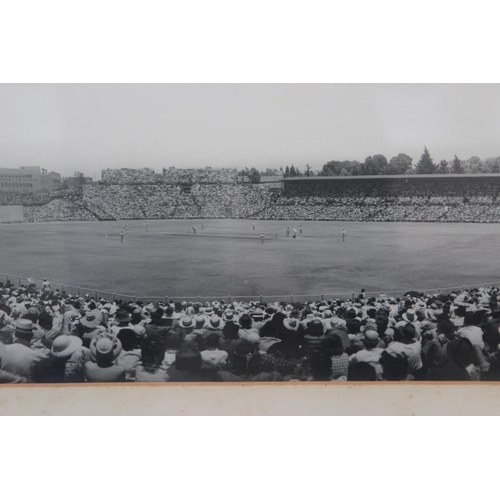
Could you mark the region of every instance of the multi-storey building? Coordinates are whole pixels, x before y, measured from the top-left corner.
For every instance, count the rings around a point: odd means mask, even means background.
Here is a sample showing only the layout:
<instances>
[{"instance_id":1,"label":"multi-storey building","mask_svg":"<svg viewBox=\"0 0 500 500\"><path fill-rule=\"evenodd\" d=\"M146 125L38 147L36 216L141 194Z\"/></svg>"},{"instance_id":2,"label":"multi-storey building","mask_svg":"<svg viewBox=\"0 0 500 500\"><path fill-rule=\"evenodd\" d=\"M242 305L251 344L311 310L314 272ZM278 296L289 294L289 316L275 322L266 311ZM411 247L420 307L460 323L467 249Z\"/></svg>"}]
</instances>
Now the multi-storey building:
<instances>
[{"instance_id":1,"label":"multi-storey building","mask_svg":"<svg viewBox=\"0 0 500 500\"><path fill-rule=\"evenodd\" d=\"M39 192L41 189L41 169L38 165L32 167L6 168L0 168L0 191L13 192L21 192L25 191L30 192Z\"/></svg>"},{"instance_id":2,"label":"multi-storey building","mask_svg":"<svg viewBox=\"0 0 500 500\"><path fill-rule=\"evenodd\" d=\"M0 168L0 191L5 192L38 192L43 191L52 193L53 191L61 186L61 175L55 172L48 172L44 169L38 166L26 166L17 168Z\"/></svg>"}]
</instances>

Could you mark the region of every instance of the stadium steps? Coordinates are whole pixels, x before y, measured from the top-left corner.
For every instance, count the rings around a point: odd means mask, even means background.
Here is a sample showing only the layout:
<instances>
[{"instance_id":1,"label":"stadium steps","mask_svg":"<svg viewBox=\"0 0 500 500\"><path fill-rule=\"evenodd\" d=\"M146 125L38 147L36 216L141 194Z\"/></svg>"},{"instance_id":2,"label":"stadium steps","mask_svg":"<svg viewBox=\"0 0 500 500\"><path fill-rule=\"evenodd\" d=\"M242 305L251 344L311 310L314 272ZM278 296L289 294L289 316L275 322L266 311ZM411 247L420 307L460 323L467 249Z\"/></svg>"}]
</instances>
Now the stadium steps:
<instances>
[{"instance_id":1,"label":"stadium steps","mask_svg":"<svg viewBox=\"0 0 500 500\"><path fill-rule=\"evenodd\" d=\"M103 210L99 208L100 209L91 208L87 202L84 202L84 208L100 221L107 220L118 220L114 217L113 217Z\"/></svg>"}]
</instances>

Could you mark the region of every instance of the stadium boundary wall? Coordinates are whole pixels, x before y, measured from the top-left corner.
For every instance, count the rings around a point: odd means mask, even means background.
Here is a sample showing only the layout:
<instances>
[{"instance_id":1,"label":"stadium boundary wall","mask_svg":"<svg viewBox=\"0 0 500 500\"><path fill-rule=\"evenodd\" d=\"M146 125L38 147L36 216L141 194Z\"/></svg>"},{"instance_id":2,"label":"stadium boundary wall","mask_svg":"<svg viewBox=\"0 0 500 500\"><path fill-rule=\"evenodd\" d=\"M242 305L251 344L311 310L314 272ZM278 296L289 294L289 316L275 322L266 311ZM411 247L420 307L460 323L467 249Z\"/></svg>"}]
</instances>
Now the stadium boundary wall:
<instances>
[{"instance_id":1,"label":"stadium boundary wall","mask_svg":"<svg viewBox=\"0 0 500 500\"><path fill-rule=\"evenodd\" d=\"M338 291L330 291L325 293L311 294L306 295L293 293L280 295L254 295L250 296L230 295L207 296L203 295L186 297L177 295L151 296L142 296L125 294L66 284L50 282L52 291L56 290L80 297L87 296L97 300L101 298L113 302L117 300L149 302L188 301L197 302L223 300L229 303L236 301L283 302L293 303L309 301L347 299L353 299L358 296L360 292ZM395 297L400 297L410 292L417 292L427 294L440 294L482 287L500 286L500 281L454 286L446 286L439 288L415 290L411 288L403 291L366 291L365 296L378 298ZM23 277L4 273L0 275L5 277L6 282L10 280L15 285L20 287L33 284L40 289L44 280Z\"/></svg>"}]
</instances>

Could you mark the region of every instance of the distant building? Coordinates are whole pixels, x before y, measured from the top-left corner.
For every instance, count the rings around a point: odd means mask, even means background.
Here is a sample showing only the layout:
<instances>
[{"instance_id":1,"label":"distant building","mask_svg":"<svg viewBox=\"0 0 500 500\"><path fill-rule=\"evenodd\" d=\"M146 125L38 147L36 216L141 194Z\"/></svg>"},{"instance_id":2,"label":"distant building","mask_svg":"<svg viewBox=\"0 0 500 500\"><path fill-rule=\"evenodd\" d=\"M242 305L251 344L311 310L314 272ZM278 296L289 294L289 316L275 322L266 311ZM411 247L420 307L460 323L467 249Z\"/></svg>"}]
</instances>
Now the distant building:
<instances>
[{"instance_id":1,"label":"distant building","mask_svg":"<svg viewBox=\"0 0 500 500\"><path fill-rule=\"evenodd\" d=\"M0 191L5 192L46 192L51 193L61 186L61 174L54 172L50 172L38 166L27 166L16 168L0 168Z\"/></svg>"},{"instance_id":2,"label":"distant building","mask_svg":"<svg viewBox=\"0 0 500 500\"><path fill-rule=\"evenodd\" d=\"M86 177L82 174L80 172L76 172L73 177L66 177L63 179L63 183L70 189L72 190L80 188L85 184L90 184L88 183L94 182L93 181L92 177Z\"/></svg>"},{"instance_id":3,"label":"distant building","mask_svg":"<svg viewBox=\"0 0 500 500\"><path fill-rule=\"evenodd\" d=\"M48 172L42 168L41 181L41 191L47 192L51 193L60 188L62 183L61 174L54 172Z\"/></svg>"},{"instance_id":4,"label":"distant building","mask_svg":"<svg viewBox=\"0 0 500 500\"><path fill-rule=\"evenodd\" d=\"M42 186L41 181L42 174L40 166L25 166L27 167L11 168L0 168L0 191L7 192L39 192Z\"/></svg>"}]
</instances>

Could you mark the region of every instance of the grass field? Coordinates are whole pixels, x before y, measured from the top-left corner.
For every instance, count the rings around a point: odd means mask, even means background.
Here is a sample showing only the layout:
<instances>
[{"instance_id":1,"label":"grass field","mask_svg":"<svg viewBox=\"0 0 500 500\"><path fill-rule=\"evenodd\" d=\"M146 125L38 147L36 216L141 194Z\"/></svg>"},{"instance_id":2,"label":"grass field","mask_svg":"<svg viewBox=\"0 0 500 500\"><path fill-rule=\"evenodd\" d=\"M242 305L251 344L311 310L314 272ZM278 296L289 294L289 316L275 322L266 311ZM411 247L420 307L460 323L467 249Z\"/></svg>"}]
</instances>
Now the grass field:
<instances>
[{"instance_id":1,"label":"grass field","mask_svg":"<svg viewBox=\"0 0 500 500\"><path fill-rule=\"evenodd\" d=\"M497 267L500 226L495 224L356 223L296 221L256 221L254 230L252 220L168 220L148 221L149 233L145 228L146 221L131 221L126 241L121 244L119 233L126 221L100 222L17 224L0 225L0 272L39 279L46 277L52 282L145 297L205 297L278 296L285 299L293 293L298 300L306 300L299 295L340 295L365 289L369 292L433 289L500 281L500 271ZM303 235L294 239L285 237L286 226L298 228L303 225ZM259 235L262 230L267 236L262 246ZM197 229L196 235L188 234L192 225ZM342 241L342 228L346 230L346 241Z\"/></svg>"}]
</instances>

